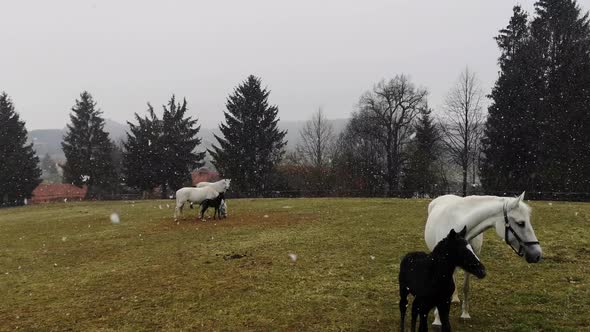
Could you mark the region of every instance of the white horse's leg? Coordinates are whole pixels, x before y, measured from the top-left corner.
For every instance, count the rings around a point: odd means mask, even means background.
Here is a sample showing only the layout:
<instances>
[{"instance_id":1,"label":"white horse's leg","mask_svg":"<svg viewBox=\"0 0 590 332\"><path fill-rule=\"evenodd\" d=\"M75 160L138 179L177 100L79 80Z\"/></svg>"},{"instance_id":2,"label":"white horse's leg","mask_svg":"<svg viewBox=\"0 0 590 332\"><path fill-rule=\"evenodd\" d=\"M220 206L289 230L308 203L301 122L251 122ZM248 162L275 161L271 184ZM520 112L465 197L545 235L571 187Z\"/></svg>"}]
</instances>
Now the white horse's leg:
<instances>
[{"instance_id":1,"label":"white horse's leg","mask_svg":"<svg viewBox=\"0 0 590 332\"><path fill-rule=\"evenodd\" d=\"M469 312L469 297L468 299L470 288L470 274L465 271L465 275L463 287L463 299L461 307L462 308L461 319L471 319ZM483 234L481 234L471 240L470 242L477 256L480 257L483 241Z\"/></svg>"},{"instance_id":2,"label":"white horse's leg","mask_svg":"<svg viewBox=\"0 0 590 332\"><path fill-rule=\"evenodd\" d=\"M460 300L458 296L458 291L456 286L455 289L453 293L451 302L454 303L460 303ZM455 285L457 285L457 270L456 268L453 274L453 280Z\"/></svg>"},{"instance_id":3,"label":"white horse's leg","mask_svg":"<svg viewBox=\"0 0 590 332\"><path fill-rule=\"evenodd\" d=\"M462 311L461 318L464 319L470 319L471 317L468 312L469 308L469 302L468 298L469 288L469 283L470 275L469 273L465 273L465 275L463 287L463 294Z\"/></svg>"},{"instance_id":4,"label":"white horse's leg","mask_svg":"<svg viewBox=\"0 0 590 332\"><path fill-rule=\"evenodd\" d=\"M434 313L435 320L434 321L432 324L434 326L442 326L441 319L440 321L439 313L437 308L435 308Z\"/></svg>"},{"instance_id":5,"label":"white horse's leg","mask_svg":"<svg viewBox=\"0 0 590 332\"><path fill-rule=\"evenodd\" d=\"M179 216L181 217L182 215L182 210L184 203L180 202L177 201L174 212L174 220L177 221Z\"/></svg>"}]
</instances>

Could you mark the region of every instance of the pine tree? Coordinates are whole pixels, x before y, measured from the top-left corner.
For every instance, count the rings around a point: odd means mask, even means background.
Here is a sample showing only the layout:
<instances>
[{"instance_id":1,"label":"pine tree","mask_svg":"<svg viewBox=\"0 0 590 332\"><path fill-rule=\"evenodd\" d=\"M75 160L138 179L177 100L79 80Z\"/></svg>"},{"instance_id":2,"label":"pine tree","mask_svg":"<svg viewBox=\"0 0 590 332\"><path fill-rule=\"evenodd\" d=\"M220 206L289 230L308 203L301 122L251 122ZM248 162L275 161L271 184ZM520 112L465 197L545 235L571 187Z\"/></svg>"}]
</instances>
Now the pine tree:
<instances>
[{"instance_id":1,"label":"pine tree","mask_svg":"<svg viewBox=\"0 0 590 332\"><path fill-rule=\"evenodd\" d=\"M590 186L590 23L588 11L584 15L575 0L542 0L535 3L536 16L531 25L531 34L537 45L537 50L542 60L545 88L543 101L540 105L540 126L542 145L542 151L539 162L544 167L539 171L545 190L560 191L586 191Z\"/></svg>"},{"instance_id":2,"label":"pine tree","mask_svg":"<svg viewBox=\"0 0 590 332\"><path fill-rule=\"evenodd\" d=\"M41 171L38 166L39 160L35 153L31 144L27 144L27 132L24 122L20 120L18 113L16 113L12 101L4 91L0 96L0 206L11 206L24 204L25 200L31 197L33 190L37 187L40 182Z\"/></svg>"},{"instance_id":3,"label":"pine tree","mask_svg":"<svg viewBox=\"0 0 590 332\"><path fill-rule=\"evenodd\" d=\"M423 194L433 194L435 191L435 185L438 181L436 164L440 150L438 146L440 138L440 133L431 118L431 111L427 106L421 110L421 114L415 127L415 138L410 147L410 156L405 169L404 186L404 190L410 192L417 192Z\"/></svg>"},{"instance_id":4,"label":"pine tree","mask_svg":"<svg viewBox=\"0 0 590 332\"><path fill-rule=\"evenodd\" d=\"M226 105L227 111L224 112L225 124L221 123L220 128L223 138L215 136L218 142L218 146L213 146L209 152L212 156L214 164L223 176L232 179L232 186L244 194L259 194L266 189L275 166L279 163L284 153L285 139L286 132L278 130L278 107L268 105L268 97L271 92L261 87L261 79L251 75L228 97Z\"/></svg>"},{"instance_id":5,"label":"pine tree","mask_svg":"<svg viewBox=\"0 0 590 332\"><path fill-rule=\"evenodd\" d=\"M194 168L202 166L205 152L194 152L201 143L201 139L197 137L201 127L197 125L198 120L190 117L185 117L187 110L187 103L185 99L182 104L176 103L173 95L167 106L163 106L163 116L160 120L155 113L153 108L148 102L148 115L143 118L136 114L137 125L129 122L130 130L127 134L127 141L124 145L125 150L123 164L124 164L125 182L130 186L149 192L156 187L160 185L163 198L167 196L169 190L174 191L184 186L190 185L190 173Z\"/></svg>"},{"instance_id":6,"label":"pine tree","mask_svg":"<svg viewBox=\"0 0 590 332\"><path fill-rule=\"evenodd\" d=\"M499 60L500 74L490 96L492 102L488 109L488 116L484 131L483 146L484 158L481 171L482 183L487 191L498 192L527 189L531 190L536 188L538 180L535 176L538 167L537 162L540 147L536 138L540 135L537 123L538 117L538 105L544 89L540 71L538 55L534 50L536 46L530 37L527 14L518 6L514 6L513 15L507 27L501 30L499 35L495 38L501 51Z\"/></svg>"},{"instance_id":7,"label":"pine tree","mask_svg":"<svg viewBox=\"0 0 590 332\"><path fill-rule=\"evenodd\" d=\"M164 196L169 188L174 191L184 186L191 184L191 171L195 168L200 167L204 165L203 160L205 156L205 152L195 152L195 149L201 144L201 139L197 137L201 127L197 125L198 121L189 116L185 117L187 110L187 103L185 98L181 104L176 102L173 95L167 106L164 106L164 111L162 119L162 134L158 145L161 150L162 163L163 167L160 180L160 184L162 188L162 195Z\"/></svg>"},{"instance_id":8,"label":"pine tree","mask_svg":"<svg viewBox=\"0 0 590 332\"><path fill-rule=\"evenodd\" d=\"M127 139L124 145L123 169L125 183L129 186L146 192L150 192L156 187L160 185L163 172L162 157L159 150L160 138L162 134L161 121L157 117L152 106L148 102L148 112L149 116L141 117L136 113L135 117L138 124L128 123L130 129L127 133Z\"/></svg>"},{"instance_id":9,"label":"pine tree","mask_svg":"<svg viewBox=\"0 0 590 332\"><path fill-rule=\"evenodd\" d=\"M83 91L72 110L70 117L71 123L67 125L68 131L64 137L62 146L66 159L64 167L64 181L80 187L84 185L88 185L88 197L94 197L113 188L117 182L117 177L114 170L112 159L112 152L113 144L110 140L108 134L104 129L105 120L101 117L102 112L96 108L96 104L89 92Z\"/></svg>"}]
</instances>

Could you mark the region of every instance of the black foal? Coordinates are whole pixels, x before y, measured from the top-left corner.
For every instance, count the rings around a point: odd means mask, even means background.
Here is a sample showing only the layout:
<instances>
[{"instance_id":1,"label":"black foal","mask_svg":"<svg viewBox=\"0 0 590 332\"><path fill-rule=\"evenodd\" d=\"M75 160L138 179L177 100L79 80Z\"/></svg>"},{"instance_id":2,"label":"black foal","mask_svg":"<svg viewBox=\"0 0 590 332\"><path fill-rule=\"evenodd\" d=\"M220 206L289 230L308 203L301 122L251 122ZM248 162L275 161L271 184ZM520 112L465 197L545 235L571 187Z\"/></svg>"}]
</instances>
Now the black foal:
<instances>
[{"instance_id":1,"label":"black foal","mask_svg":"<svg viewBox=\"0 0 590 332\"><path fill-rule=\"evenodd\" d=\"M214 199L207 199L202 202L201 201L200 207L201 205L200 215L201 213L201 219L205 218L204 217L204 214L207 210L209 207L213 207L215 209L214 214L214 218L215 220L217 215L221 219L222 215L224 217L226 216L225 207L225 202L224 193L219 193L219 195Z\"/></svg>"},{"instance_id":2,"label":"black foal","mask_svg":"<svg viewBox=\"0 0 590 332\"><path fill-rule=\"evenodd\" d=\"M420 315L420 322L419 331L428 331L427 318L431 309L437 306L442 324L442 331L451 331L449 316L451 297L455 289L453 278L453 273L456 268L460 267L469 273L473 274L479 278L485 277L485 268L475 254L465 238L466 227L457 234L454 229L443 240L438 243L430 254L419 252L408 253L402 260L400 266L399 279L400 301L399 305L401 314L400 331L404 331L405 315L408 303L407 297L409 293L415 296L412 306L412 316L411 325L414 332L416 327L416 317Z\"/></svg>"}]
</instances>

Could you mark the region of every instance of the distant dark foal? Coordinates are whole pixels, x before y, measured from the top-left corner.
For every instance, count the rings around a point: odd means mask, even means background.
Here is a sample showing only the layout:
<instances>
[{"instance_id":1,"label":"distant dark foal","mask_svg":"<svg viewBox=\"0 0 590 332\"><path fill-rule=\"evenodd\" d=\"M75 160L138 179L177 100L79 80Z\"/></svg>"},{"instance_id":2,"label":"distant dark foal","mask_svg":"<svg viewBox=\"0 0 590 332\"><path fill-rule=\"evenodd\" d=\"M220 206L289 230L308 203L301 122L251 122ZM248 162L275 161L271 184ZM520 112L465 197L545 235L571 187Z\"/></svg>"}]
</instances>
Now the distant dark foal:
<instances>
[{"instance_id":1,"label":"distant dark foal","mask_svg":"<svg viewBox=\"0 0 590 332\"><path fill-rule=\"evenodd\" d=\"M200 203L201 208L200 212L201 218L202 220L204 218L204 214L207 210L209 207L213 207L215 211L214 212L214 218L215 220L218 215L221 220L222 215L224 217L226 216L224 208L225 204L224 199L225 201L224 194L225 193L219 193L219 195L214 199L207 199Z\"/></svg>"},{"instance_id":2,"label":"distant dark foal","mask_svg":"<svg viewBox=\"0 0 590 332\"><path fill-rule=\"evenodd\" d=\"M429 313L434 307L438 308L439 313L442 324L442 331L451 331L449 316L451 297L455 289L453 278L453 273L456 268L460 267L469 273L473 274L479 278L483 278L486 274L484 266L477 257L469 244L465 239L466 227L457 234L454 229L443 240L438 243L430 254L419 252L408 253L402 260L400 265L399 280L400 300L399 305L401 314L400 331L404 331L405 314L408 303L407 297L409 293L415 296L412 306L412 316L411 325L414 332L416 327L416 317L420 315L420 322L419 331L428 331L427 318Z\"/></svg>"}]
</instances>

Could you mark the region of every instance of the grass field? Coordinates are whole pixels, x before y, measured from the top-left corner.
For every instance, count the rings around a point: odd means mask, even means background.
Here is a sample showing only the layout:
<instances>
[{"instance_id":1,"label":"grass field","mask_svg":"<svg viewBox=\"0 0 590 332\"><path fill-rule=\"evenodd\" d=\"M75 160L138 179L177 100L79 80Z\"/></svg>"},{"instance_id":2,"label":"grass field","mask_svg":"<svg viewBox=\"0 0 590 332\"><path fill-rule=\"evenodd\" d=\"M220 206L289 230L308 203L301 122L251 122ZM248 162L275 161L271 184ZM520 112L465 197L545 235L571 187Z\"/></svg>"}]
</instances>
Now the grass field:
<instances>
[{"instance_id":1,"label":"grass field","mask_svg":"<svg viewBox=\"0 0 590 332\"><path fill-rule=\"evenodd\" d=\"M399 320L397 278L399 260L407 251L424 250L423 231L428 200L376 199L245 199L229 201L230 217L222 221L195 222L195 210L189 210L179 225L172 221L171 201L57 203L0 210L0 330L94 330L313 331L397 331ZM491 231L486 233L482 257L489 276L472 283L471 321L460 321L459 305L453 305L451 315L453 328L458 331L569 331L590 330L590 204L532 202L534 227L544 251L544 260L538 264L528 264L516 255ZM114 211L120 215L120 224L113 224L109 217Z\"/></svg>"}]
</instances>

